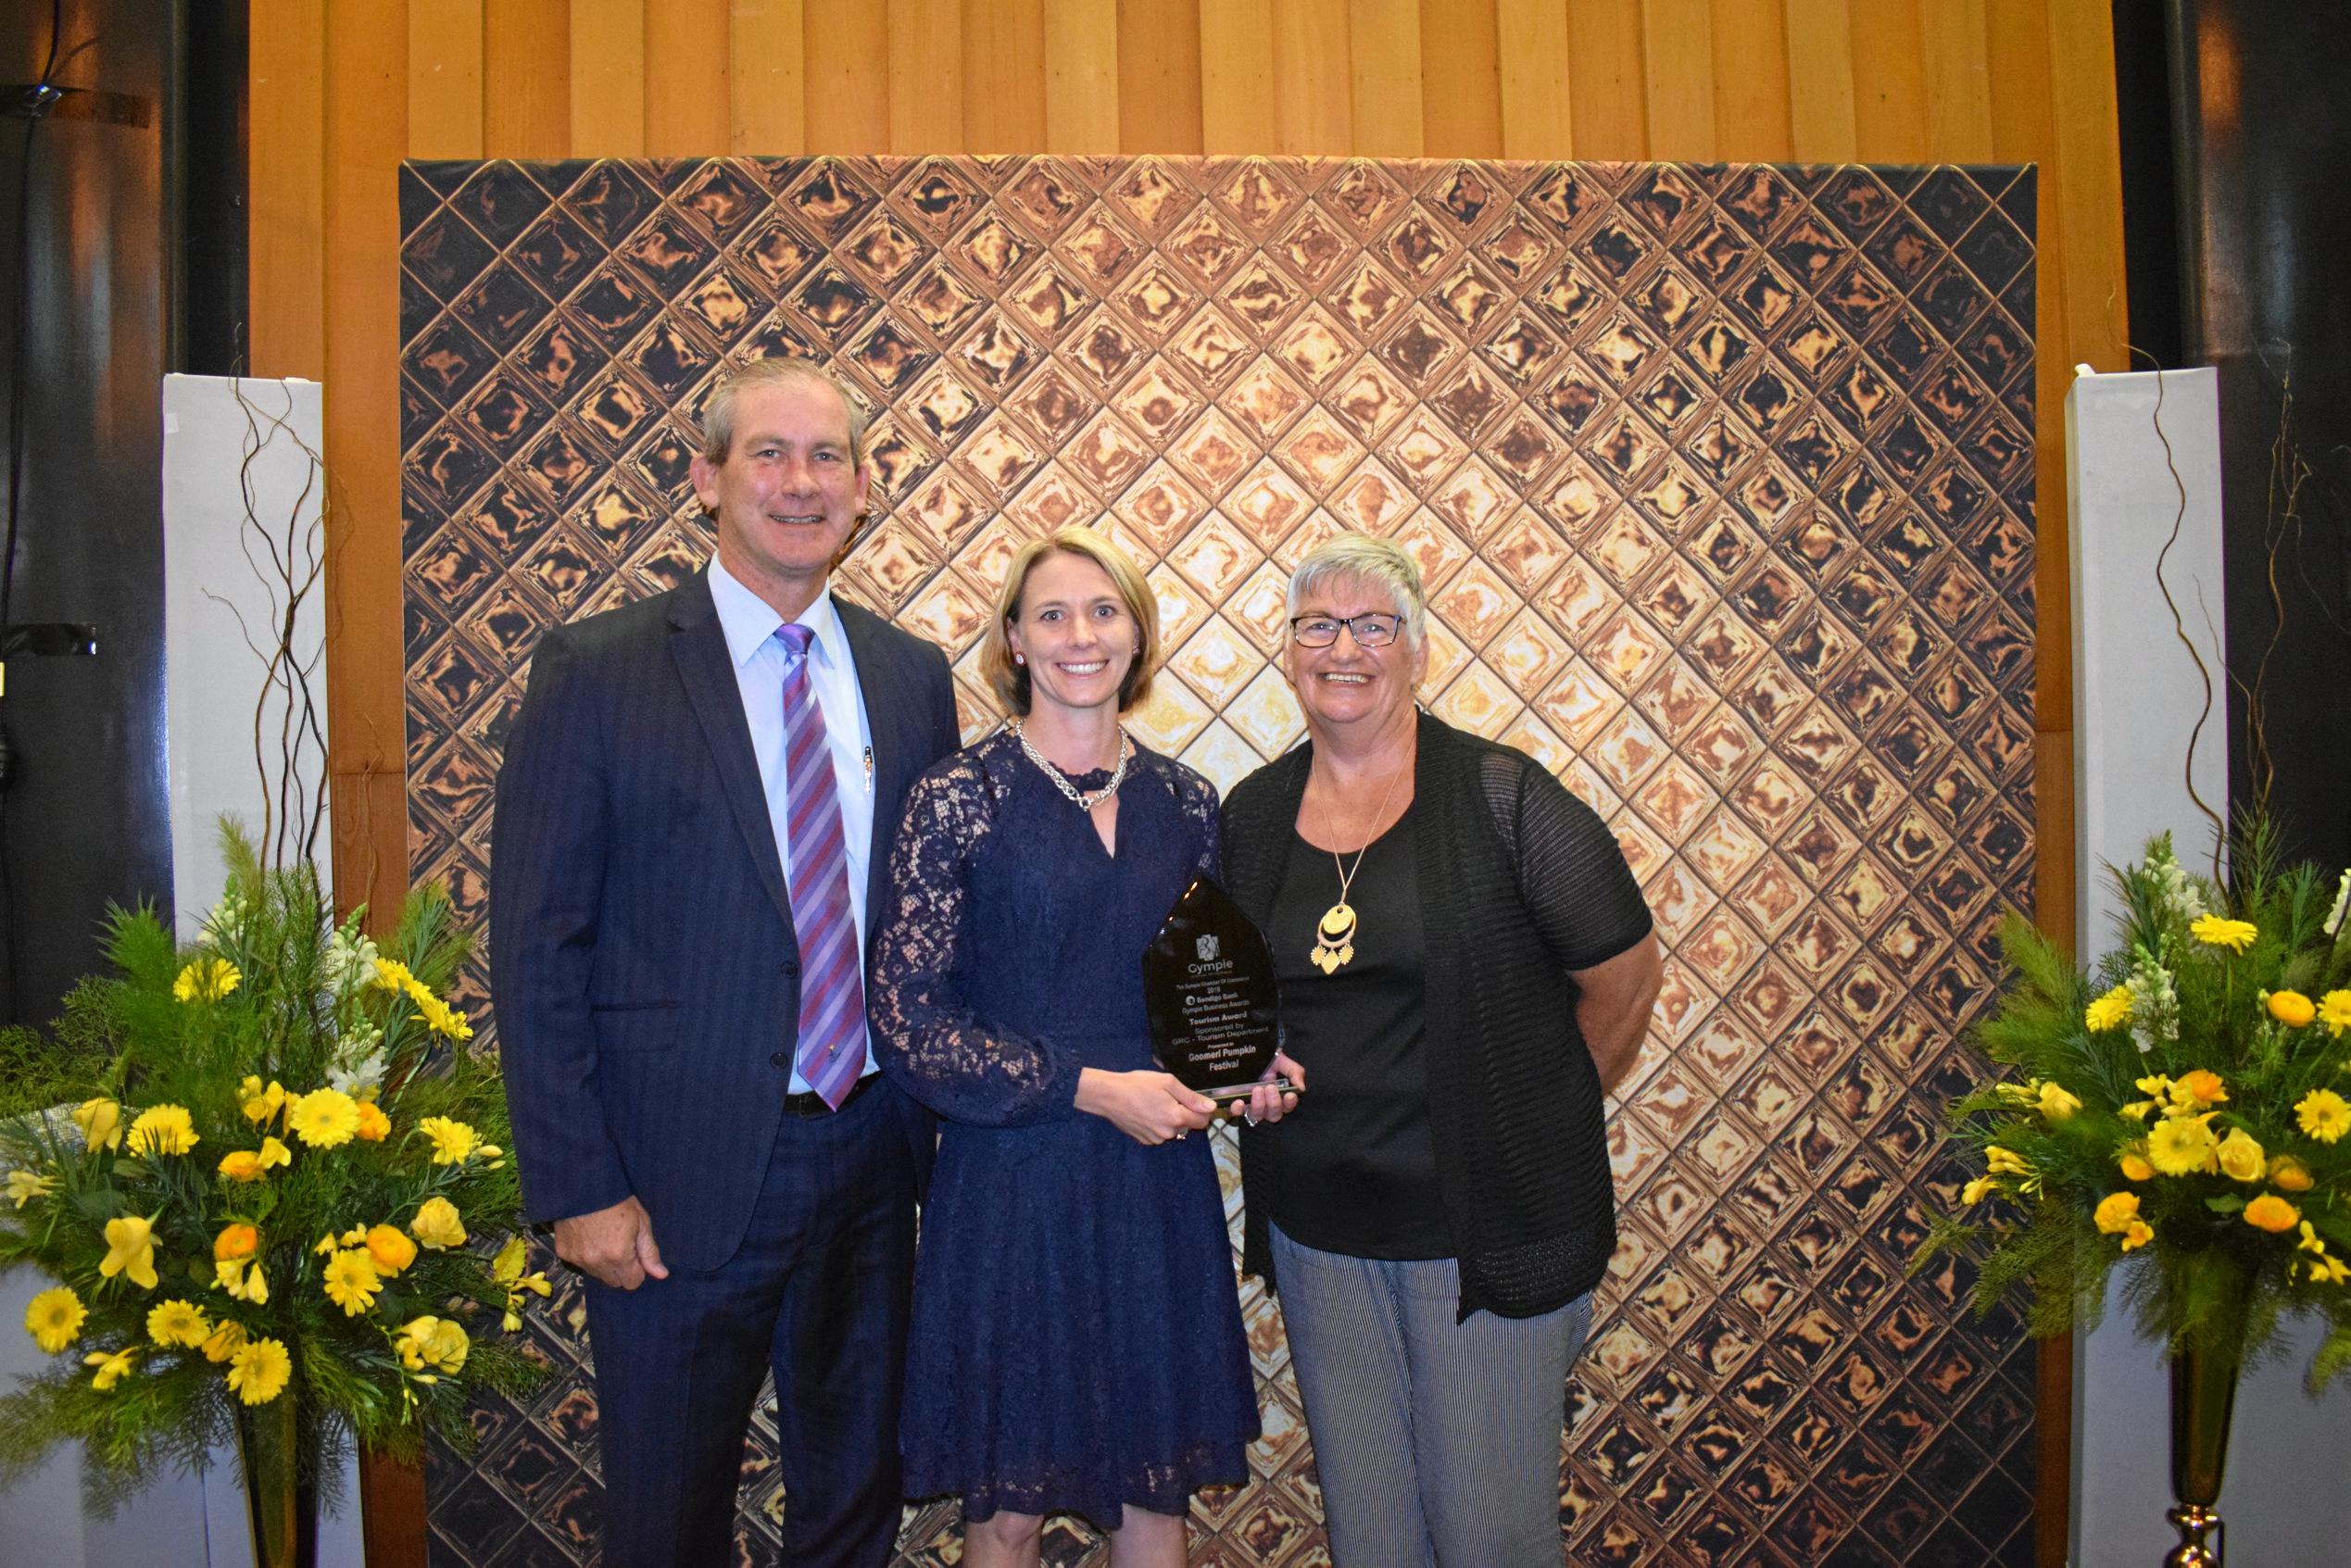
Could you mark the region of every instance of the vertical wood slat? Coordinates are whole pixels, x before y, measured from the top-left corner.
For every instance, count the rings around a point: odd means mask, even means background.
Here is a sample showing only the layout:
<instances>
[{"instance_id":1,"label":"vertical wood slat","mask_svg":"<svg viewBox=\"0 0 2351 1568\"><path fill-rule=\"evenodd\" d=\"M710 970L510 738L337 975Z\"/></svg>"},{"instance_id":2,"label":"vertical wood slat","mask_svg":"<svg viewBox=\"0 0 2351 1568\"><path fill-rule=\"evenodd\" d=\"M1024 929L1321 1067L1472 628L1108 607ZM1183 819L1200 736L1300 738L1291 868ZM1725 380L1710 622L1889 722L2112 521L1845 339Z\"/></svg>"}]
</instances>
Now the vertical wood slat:
<instances>
[{"instance_id":1,"label":"vertical wood slat","mask_svg":"<svg viewBox=\"0 0 2351 1568\"><path fill-rule=\"evenodd\" d=\"M1045 102L1046 152L1111 154L1120 148L1119 10L1100 0L1044 0Z\"/></svg>"},{"instance_id":2,"label":"vertical wood slat","mask_svg":"<svg viewBox=\"0 0 2351 1568\"><path fill-rule=\"evenodd\" d=\"M407 157L421 159L480 157L484 148L484 23L483 0L409 0L407 6Z\"/></svg>"},{"instance_id":3,"label":"vertical wood slat","mask_svg":"<svg viewBox=\"0 0 2351 1568\"><path fill-rule=\"evenodd\" d=\"M1200 0L1203 149L1208 154L1267 154L1276 146L1276 106L1275 87L1274 47L1276 0Z\"/></svg>"},{"instance_id":4,"label":"vertical wood slat","mask_svg":"<svg viewBox=\"0 0 2351 1568\"><path fill-rule=\"evenodd\" d=\"M1564 0L1497 0L1497 31L1502 43L1499 52L1499 94L1503 157L1515 159L1565 159L1574 156L1567 22Z\"/></svg>"},{"instance_id":5,"label":"vertical wood slat","mask_svg":"<svg viewBox=\"0 0 2351 1568\"><path fill-rule=\"evenodd\" d=\"M888 0L887 62L889 76L888 151L905 154L963 151L962 11L961 0Z\"/></svg>"},{"instance_id":6,"label":"vertical wood slat","mask_svg":"<svg viewBox=\"0 0 2351 1568\"><path fill-rule=\"evenodd\" d=\"M1792 94L1785 18L1780 0L1712 0L1712 23L1715 68L1712 78L1716 141L1709 157L1727 161L1788 162L1794 157L1792 120Z\"/></svg>"},{"instance_id":7,"label":"vertical wood slat","mask_svg":"<svg viewBox=\"0 0 2351 1568\"><path fill-rule=\"evenodd\" d=\"M570 144L570 27L568 0L484 0L484 154L491 157L560 158L568 155Z\"/></svg>"},{"instance_id":8,"label":"vertical wood slat","mask_svg":"<svg viewBox=\"0 0 2351 1568\"><path fill-rule=\"evenodd\" d=\"M803 0L733 0L729 12L728 69L729 151L739 156L789 156L800 153L807 145Z\"/></svg>"},{"instance_id":9,"label":"vertical wood slat","mask_svg":"<svg viewBox=\"0 0 2351 1568\"><path fill-rule=\"evenodd\" d=\"M812 153L876 154L888 147L890 95L887 0L820 0L819 5L804 6L806 149Z\"/></svg>"},{"instance_id":10,"label":"vertical wood slat","mask_svg":"<svg viewBox=\"0 0 2351 1568\"><path fill-rule=\"evenodd\" d=\"M1355 150L1353 101L1349 70L1350 26L1348 0L1282 0L1275 8L1274 64L1276 123L1276 152L1288 155L1343 156Z\"/></svg>"},{"instance_id":11,"label":"vertical wood slat","mask_svg":"<svg viewBox=\"0 0 2351 1568\"><path fill-rule=\"evenodd\" d=\"M1500 86L1501 55L1504 46L1493 0L1419 0L1419 29L1424 150L1431 157L1490 158L1501 157L1502 145Z\"/></svg>"},{"instance_id":12,"label":"vertical wood slat","mask_svg":"<svg viewBox=\"0 0 2351 1568\"><path fill-rule=\"evenodd\" d=\"M1649 157L1641 0L1571 0L1568 15L1573 136L1578 158L1629 160Z\"/></svg>"},{"instance_id":13,"label":"vertical wood slat","mask_svg":"<svg viewBox=\"0 0 2351 1568\"><path fill-rule=\"evenodd\" d=\"M1371 157L1419 157L1425 146L1420 25L1418 0L1350 0L1348 60L1353 131L1352 153Z\"/></svg>"},{"instance_id":14,"label":"vertical wood slat","mask_svg":"<svg viewBox=\"0 0 2351 1568\"><path fill-rule=\"evenodd\" d=\"M1201 92L1201 28L1199 0L1121 0L1117 26L1119 152L1199 153L1202 151L1202 103Z\"/></svg>"},{"instance_id":15,"label":"vertical wood slat","mask_svg":"<svg viewBox=\"0 0 2351 1568\"><path fill-rule=\"evenodd\" d=\"M2066 297L2068 364L2085 361L2103 372L2130 369L2124 278L2118 119L2111 18L2104 8L2050 0L2047 68L2055 83L2053 135L2066 245L2060 276Z\"/></svg>"},{"instance_id":16,"label":"vertical wood slat","mask_svg":"<svg viewBox=\"0 0 2351 1568\"><path fill-rule=\"evenodd\" d=\"M1821 163L1851 160L1858 155L1859 138L1856 124L1854 49L1848 0L1785 0L1786 35L1792 156L1800 162Z\"/></svg>"},{"instance_id":17,"label":"vertical wood slat","mask_svg":"<svg viewBox=\"0 0 2351 1568\"><path fill-rule=\"evenodd\" d=\"M1934 161L1985 162L1993 157L1989 42L1985 0L1936 0L1921 7L1921 61L1925 85L1925 144Z\"/></svg>"},{"instance_id":18,"label":"vertical wood slat","mask_svg":"<svg viewBox=\"0 0 2351 1568\"><path fill-rule=\"evenodd\" d=\"M1648 156L1661 159L1704 159L1715 157L1717 142L1713 90L1717 73L1709 0L1644 0L1641 8L1643 71L1642 77L1649 132Z\"/></svg>"},{"instance_id":19,"label":"vertical wood slat","mask_svg":"<svg viewBox=\"0 0 2351 1568\"><path fill-rule=\"evenodd\" d=\"M731 133L727 93L730 79L728 0L654 0L647 5L643 31L644 123L647 152L656 157L706 157L725 152Z\"/></svg>"},{"instance_id":20,"label":"vertical wood slat","mask_svg":"<svg viewBox=\"0 0 2351 1568\"><path fill-rule=\"evenodd\" d=\"M647 48L648 41L647 0L569 0L569 134L563 156L639 157L647 153Z\"/></svg>"},{"instance_id":21,"label":"vertical wood slat","mask_svg":"<svg viewBox=\"0 0 2351 1568\"><path fill-rule=\"evenodd\" d=\"M1043 144L1046 128L1043 0L963 0L961 24L962 31L962 145L968 151L983 154L1032 152Z\"/></svg>"},{"instance_id":22,"label":"vertical wood slat","mask_svg":"<svg viewBox=\"0 0 2351 1568\"><path fill-rule=\"evenodd\" d=\"M250 298L260 307L251 313L252 373L262 376L325 379L325 305L321 265L325 240L326 162L322 135L325 61L324 17L320 7L304 0L253 0L250 15L249 94L251 145L269 154L256 158L248 179L248 257Z\"/></svg>"},{"instance_id":23,"label":"vertical wood slat","mask_svg":"<svg viewBox=\"0 0 2351 1568\"><path fill-rule=\"evenodd\" d=\"M1850 9L1858 157L1868 162L1916 163L1928 158L1925 82L1921 56L1921 10L1924 6L1946 4L1948 0L1860 0Z\"/></svg>"}]
</instances>

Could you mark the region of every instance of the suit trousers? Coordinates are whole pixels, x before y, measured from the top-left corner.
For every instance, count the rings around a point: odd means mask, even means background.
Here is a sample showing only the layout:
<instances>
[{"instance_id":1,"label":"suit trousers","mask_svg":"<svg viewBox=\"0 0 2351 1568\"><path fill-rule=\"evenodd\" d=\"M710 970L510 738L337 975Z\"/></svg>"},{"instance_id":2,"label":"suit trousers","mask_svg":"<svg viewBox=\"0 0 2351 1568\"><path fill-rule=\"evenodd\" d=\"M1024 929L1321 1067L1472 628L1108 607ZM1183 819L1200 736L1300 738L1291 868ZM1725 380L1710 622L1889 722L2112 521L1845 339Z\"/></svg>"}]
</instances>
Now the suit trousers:
<instances>
[{"instance_id":1,"label":"suit trousers","mask_svg":"<svg viewBox=\"0 0 2351 1568\"><path fill-rule=\"evenodd\" d=\"M1334 1568L1559 1568L1565 1555L1558 1505L1566 1376L1589 1330L1590 1297L1531 1319L1506 1319L1483 1311L1458 1323L1459 1277L1455 1260L1387 1261L1339 1255L1303 1247L1275 1227L1269 1231L1280 1303L1319 1477Z\"/></svg>"},{"instance_id":2,"label":"suit trousers","mask_svg":"<svg viewBox=\"0 0 2351 1568\"><path fill-rule=\"evenodd\" d=\"M838 1112L806 1119L785 1115L748 1235L733 1258L711 1271L677 1269L630 1292L589 1282L585 1300L598 1403L605 1496L605 1568L704 1568L734 1561L733 1531L743 1445L763 1373L773 1371L784 1503L783 1562L794 1568L884 1568L893 1552L901 1507L898 1432L913 1251L916 1176L899 1092L880 1083Z\"/></svg>"}]
</instances>

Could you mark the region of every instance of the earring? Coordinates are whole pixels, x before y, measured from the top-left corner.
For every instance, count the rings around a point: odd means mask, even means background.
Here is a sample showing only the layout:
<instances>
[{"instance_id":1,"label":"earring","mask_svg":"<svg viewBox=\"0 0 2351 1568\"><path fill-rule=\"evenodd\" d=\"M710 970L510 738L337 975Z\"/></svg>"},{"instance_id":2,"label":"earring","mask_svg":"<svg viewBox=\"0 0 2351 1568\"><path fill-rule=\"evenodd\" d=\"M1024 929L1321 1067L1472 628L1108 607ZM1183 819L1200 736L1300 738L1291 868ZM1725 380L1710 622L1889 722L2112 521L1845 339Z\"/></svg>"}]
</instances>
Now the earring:
<instances>
[{"instance_id":1,"label":"earring","mask_svg":"<svg viewBox=\"0 0 2351 1568\"><path fill-rule=\"evenodd\" d=\"M1025 655L1016 652L1013 656L1013 662L1018 666L1025 666Z\"/></svg>"}]
</instances>

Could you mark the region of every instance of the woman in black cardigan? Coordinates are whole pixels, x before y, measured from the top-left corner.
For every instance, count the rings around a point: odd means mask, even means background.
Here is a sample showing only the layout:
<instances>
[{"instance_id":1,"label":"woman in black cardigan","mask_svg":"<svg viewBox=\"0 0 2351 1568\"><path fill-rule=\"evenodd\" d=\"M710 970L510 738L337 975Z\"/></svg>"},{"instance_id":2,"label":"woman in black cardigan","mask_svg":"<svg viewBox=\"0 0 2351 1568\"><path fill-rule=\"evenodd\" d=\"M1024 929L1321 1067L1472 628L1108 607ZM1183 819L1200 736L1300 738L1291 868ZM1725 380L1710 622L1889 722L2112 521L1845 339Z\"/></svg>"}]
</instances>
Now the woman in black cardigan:
<instances>
[{"instance_id":1,"label":"woman in black cardigan","mask_svg":"<svg viewBox=\"0 0 2351 1568\"><path fill-rule=\"evenodd\" d=\"M1280 1123L1243 1134L1247 1267L1278 1288L1317 1464L1337 1568L1460 1563L1556 1568L1562 1553L1557 1505L1563 1388L1616 1238L1602 1100L1633 1065L1662 977L1650 915L1618 847L1597 817L1531 758L1416 712L1414 692L1426 666L1426 606L1413 558L1384 539L1344 534L1313 552L1291 578L1284 668L1306 717L1310 742L1242 781L1225 804L1226 873L1233 895L1270 937L1279 975L1288 1052L1314 1073L1314 1093Z\"/></svg>"}]
</instances>

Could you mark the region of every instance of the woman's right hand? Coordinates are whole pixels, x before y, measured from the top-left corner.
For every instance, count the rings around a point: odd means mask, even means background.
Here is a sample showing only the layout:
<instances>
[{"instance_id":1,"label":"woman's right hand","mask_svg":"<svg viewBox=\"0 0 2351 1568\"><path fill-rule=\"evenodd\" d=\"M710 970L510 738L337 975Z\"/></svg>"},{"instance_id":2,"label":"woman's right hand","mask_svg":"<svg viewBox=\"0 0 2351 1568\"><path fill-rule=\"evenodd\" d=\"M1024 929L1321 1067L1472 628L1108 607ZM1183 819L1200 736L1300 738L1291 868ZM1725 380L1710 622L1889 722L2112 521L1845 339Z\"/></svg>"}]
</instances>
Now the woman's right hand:
<instances>
[{"instance_id":1,"label":"woman's right hand","mask_svg":"<svg viewBox=\"0 0 2351 1568\"><path fill-rule=\"evenodd\" d=\"M1189 1131L1206 1127L1214 1116L1215 1103L1188 1087L1171 1074L1157 1071L1117 1072L1087 1067L1081 1071L1075 1104L1079 1110L1103 1117L1140 1145L1150 1146L1184 1137Z\"/></svg>"}]
</instances>

